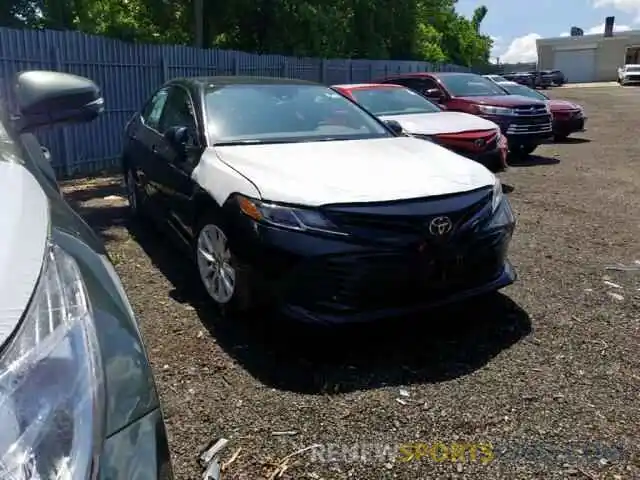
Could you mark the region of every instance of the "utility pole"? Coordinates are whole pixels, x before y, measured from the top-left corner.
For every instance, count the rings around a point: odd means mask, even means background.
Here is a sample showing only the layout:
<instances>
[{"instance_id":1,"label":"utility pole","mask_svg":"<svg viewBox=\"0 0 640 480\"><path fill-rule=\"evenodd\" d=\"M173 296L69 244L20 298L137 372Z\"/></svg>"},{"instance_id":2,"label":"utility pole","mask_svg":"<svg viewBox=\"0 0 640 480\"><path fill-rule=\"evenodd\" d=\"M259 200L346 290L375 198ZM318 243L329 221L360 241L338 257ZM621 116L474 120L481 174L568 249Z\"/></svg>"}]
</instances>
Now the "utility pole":
<instances>
[{"instance_id":1,"label":"utility pole","mask_svg":"<svg viewBox=\"0 0 640 480\"><path fill-rule=\"evenodd\" d=\"M198 48L204 48L204 21L203 16L204 13L203 8L204 4L204 0L193 0L194 4L194 46Z\"/></svg>"}]
</instances>

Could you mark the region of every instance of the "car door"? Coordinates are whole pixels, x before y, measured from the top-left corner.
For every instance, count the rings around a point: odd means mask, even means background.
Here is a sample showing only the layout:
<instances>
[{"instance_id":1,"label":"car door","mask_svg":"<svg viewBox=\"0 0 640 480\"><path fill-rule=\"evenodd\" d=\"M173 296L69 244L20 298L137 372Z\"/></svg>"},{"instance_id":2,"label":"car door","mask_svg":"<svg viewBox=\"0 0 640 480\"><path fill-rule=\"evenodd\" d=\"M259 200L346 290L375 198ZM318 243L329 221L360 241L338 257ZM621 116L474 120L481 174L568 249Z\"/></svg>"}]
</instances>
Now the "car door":
<instances>
[{"instance_id":1,"label":"car door","mask_svg":"<svg viewBox=\"0 0 640 480\"><path fill-rule=\"evenodd\" d=\"M199 134L197 115L191 94L184 86L174 85L170 88L167 102L161 116L159 124L159 131L164 135L156 148L156 167L154 173L154 179L166 210L169 222L185 241L189 241L193 236L195 206L193 200L195 185L191 175L199 160L204 149L204 141ZM165 136L170 129L179 127L186 127L186 137L184 143L177 144Z\"/></svg>"},{"instance_id":2,"label":"car door","mask_svg":"<svg viewBox=\"0 0 640 480\"><path fill-rule=\"evenodd\" d=\"M160 118L168 98L169 88L163 87L155 93L145 105L139 115L135 115L127 129L125 153L129 167L134 170L134 174L139 186L149 201L152 213L162 215L163 206L156 183L152 181L155 176L154 171L156 167L156 152L158 144L163 138L159 130Z\"/></svg>"}]
</instances>

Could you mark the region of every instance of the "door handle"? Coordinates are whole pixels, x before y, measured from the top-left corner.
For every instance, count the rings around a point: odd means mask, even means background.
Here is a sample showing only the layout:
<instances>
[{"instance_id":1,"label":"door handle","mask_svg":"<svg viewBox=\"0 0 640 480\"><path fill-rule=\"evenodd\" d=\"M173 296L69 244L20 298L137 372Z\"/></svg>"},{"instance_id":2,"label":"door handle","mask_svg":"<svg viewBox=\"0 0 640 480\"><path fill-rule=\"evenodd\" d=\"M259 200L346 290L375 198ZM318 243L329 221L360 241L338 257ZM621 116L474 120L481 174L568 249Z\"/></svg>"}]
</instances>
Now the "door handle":
<instances>
[{"instance_id":1,"label":"door handle","mask_svg":"<svg viewBox=\"0 0 640 480\"><path fill-rule=\"evenodd\" d=\"M151 149L153 153L157 153L158 152L158 148L157 145L152 145Z\"/></svg>"}]
</instances>

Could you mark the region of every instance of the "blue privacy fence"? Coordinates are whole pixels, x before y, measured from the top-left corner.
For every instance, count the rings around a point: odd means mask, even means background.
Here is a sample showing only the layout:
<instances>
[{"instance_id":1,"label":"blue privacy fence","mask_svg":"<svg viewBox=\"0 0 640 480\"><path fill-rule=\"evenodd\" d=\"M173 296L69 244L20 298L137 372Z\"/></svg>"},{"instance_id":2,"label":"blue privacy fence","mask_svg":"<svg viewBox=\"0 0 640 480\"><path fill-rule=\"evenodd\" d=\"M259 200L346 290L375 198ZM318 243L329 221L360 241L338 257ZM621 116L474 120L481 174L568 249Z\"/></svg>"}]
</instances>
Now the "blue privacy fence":
<instances>
[{"instance_id":1,"label":"blue privacy fence","mask_svg":"<svg viewBox=\"0 0 640 480\"><path fill-rule=\"evenodd\" d=\"M235 51L174 46L137 44L75 32L21 30L0 28L0 94L6 103L6 108L14 109L11 91L12 78L19 70L42 69L63 71L91 78L101 87L105 100L105 113L91 124L56 127L38 132L39 140L50 149L56 171L62 177L92 173L115 166L121 146L123 127L131 116L157 87L169 79L180 76L209 75L254 75L299 78L328 84L369 81L374 78L397 73L425 71L469 71L465 67L409 61L359 60L298 58L275 55L258 55Z\"/></svg>"}]
</instances>

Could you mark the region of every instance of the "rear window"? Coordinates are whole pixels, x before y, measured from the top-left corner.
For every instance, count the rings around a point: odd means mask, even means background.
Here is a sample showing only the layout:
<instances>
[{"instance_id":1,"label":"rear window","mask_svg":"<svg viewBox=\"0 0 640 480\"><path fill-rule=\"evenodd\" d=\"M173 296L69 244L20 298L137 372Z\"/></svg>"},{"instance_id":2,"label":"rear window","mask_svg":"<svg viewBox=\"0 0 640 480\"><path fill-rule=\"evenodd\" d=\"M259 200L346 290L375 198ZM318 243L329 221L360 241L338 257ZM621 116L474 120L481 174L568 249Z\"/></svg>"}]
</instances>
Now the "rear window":
<instances>
[{"instance_id":1,"label":"rear window","mask_svg":"<svg viewBox=\"0 0 640 480\"><path fill-rule=\"evenodd\" d=\"M358 103L377 116L388 116L408 114L433 113L442 111L441 109L422 96L415 92L406 88L393 87L391 88L378 88L356 89L352 90L351 93Z\"/></svg>"}]
</instances>

